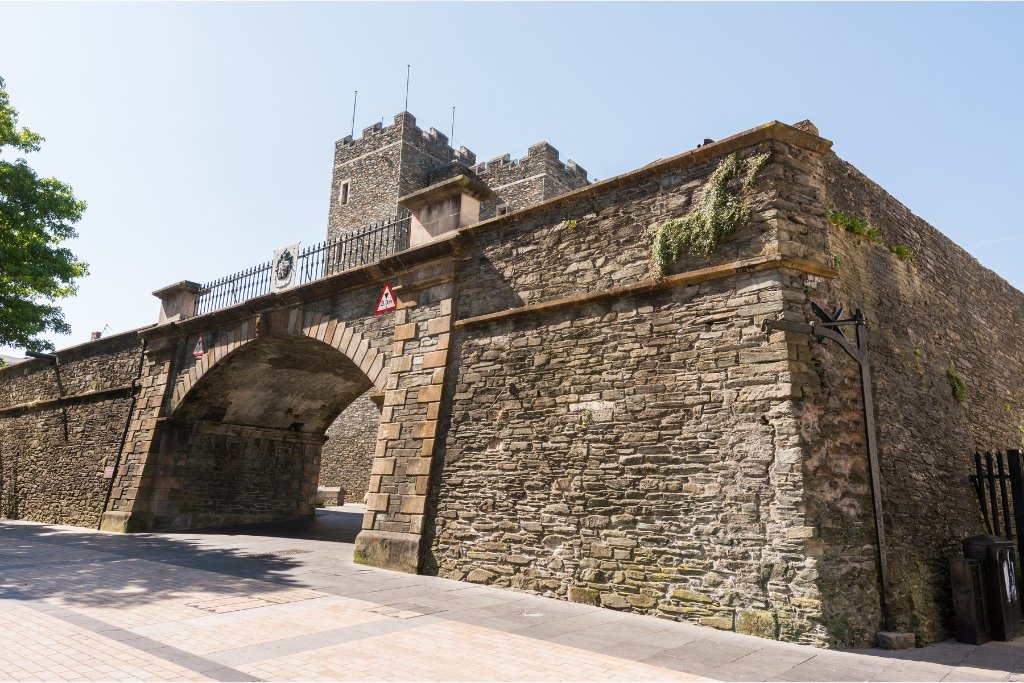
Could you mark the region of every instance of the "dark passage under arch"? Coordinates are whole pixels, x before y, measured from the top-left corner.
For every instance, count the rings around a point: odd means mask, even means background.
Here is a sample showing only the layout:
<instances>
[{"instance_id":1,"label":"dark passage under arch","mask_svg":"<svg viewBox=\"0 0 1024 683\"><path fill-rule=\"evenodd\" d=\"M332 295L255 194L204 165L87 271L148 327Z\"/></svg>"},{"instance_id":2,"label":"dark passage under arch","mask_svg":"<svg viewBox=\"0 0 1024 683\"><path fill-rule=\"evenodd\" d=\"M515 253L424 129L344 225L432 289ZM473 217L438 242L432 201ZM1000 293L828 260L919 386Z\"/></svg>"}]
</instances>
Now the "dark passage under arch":
<instances>
[{"instance_id":1,"label":"dark passage under arch","mask_svg":"<svg viewBox=\"0 0 1024 683\"><path fill-rule=\"evenodd\" d=\"M350 403L373 386L371 380L346 356L329 345L307 337L271 337L254 340L224 358L192 387L160 430L155 470L145 477L153 487L153 528L179 529L263 522L307 517L314 514L321 453L327 428Z\"/></svg>"}]
</instances>

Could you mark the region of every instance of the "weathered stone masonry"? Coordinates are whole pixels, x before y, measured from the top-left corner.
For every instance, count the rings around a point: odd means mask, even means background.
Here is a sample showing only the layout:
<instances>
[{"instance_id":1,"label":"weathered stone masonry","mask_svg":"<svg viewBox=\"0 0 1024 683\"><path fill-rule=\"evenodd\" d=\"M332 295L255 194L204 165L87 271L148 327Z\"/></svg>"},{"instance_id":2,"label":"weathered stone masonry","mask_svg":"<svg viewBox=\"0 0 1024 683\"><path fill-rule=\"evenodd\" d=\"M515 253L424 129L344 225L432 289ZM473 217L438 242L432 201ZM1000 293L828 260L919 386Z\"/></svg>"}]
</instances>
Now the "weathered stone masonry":
<instances>
[{"instance_id":1,"label":"weathered stone masonry","mask_svg":"<svg viewBox=\"0 0 1024 683\"><path fill-rule=\"evenodd\" d=\"M0 370L0 517L93 527L99 523L110 482L103 478L105 468L115 463L130 411L133 381L140 361L141 341L137 333L129 332L61 351L57 366L42 360L27 361Z\"/></svg>"},{"instance_id":2,"label":"weathered stone masonry","mask_svg":"<svg viewBox=\"0 0 1024 683\"><path fill-rule=\"evenodd\" d=\"M306 516L312 512L323 434L344 406L371 389L384 395L356 559L408 571L420 571L799 642L866 644L880 625L874 532L856 367L840 350L799 335L762 332L763 320L812 318L810 303L863 308L870 326L885 513L897 625L928 642L949 630L946 557L979 523L966 479L972 450L1017 444L1022 406L1024 298L830 152L830 143L811 132L773 123L519 211L486 220L377 264L197 318L161 325L74 351L82 367L106 365L100 388L130 385L142 339L146 346L136 405L106 511L96 482L121 436L113 426L86 449L69 436L59 477L70 501L48 483L18 494L14 513L26 519L96 524L126 530ZM662 279L653 277L646 230L690 210L723 157L771 153L746 196L752 218L709 255L681 258ZM46 480L56 414L50 404L33 405L53 369L36 362L0 370L0 444L6 490L13 455L20 482ZM827 223L832 208L871 220L889 245L906 244L914 261ZM127 410L123 395L112 393L88 413L70 411L69 435L82 434L88 419ZM385 279L394 285L400 310L381 317L370 313ZM952 398L946 370L962 375L971 389L964 404ZM198 361L190 353L198 335L210 351ZM60 354L62 372L79 362Z\"/></svg>"},{"instance_id":3,"label":"weathered stone masonry","mask_svg":"<svg viewBox=\"0 0 1024 683\"><path fill-rule=\"evenodd\" d=\"M781 343L766 347L761 321L782 314L793 278L780 256L784 225L772 217L779 190L767 179L753 199L754 219L696 274L697 259L676 265L681 274L653 281L645 229L685 211L715 163L700 152L640 174L559 200L477 236L461 270L455 351L460 364L450 383L453 410L443 443L444 469L438 478L432 558L440 574L765 635L815 641L825 636L815 621L817 589L804 567L808 530L802 515L803 479L791 380L800 361ZM761 145L732 141L743 156L784 147L767 139ZM798 272L829 273L825 264L793 263Z\"/></svg>"},{"instance_id":4,"label":"weathered stone masonry","mask_svg":"<svg viewBox=\"0 0 1024 683\"><path fill-rule=\"evenodd\" d=\"M370 396L372 390L349 405L328 429L322 455L319 482L320 487L326 488L335 487L339 489L337 496L345 502L362 503L367 492L381 409Z\"/></svg>"},{"instance_id":5,"label":"weathered stone masonry","mask_svg":"<svg viewBox=\"0 0 1024 683\"><path fill-rule=\"evenodd\" d=\"M826 224L819 212L805 211L810 227L826 240L826 253L838 263L839 276L830 282L810 283L818 303L863 308L869 323L886 526L894 604L900 629L916 632L925 642L946 637L952 620L947 558L961 555L960 539L980 531L977 504L967 482L975 450L1020 447L1024 417L1024 337L1024 296L899 203L835 154L826 156L804 181L821 205L871 220L889 247L904 243L914 258L900 261L889 249ZM851 639L859 639L874 626L869 615L856 609L856 600L866 600L874 583L871 567L871 504L863 462L855 456L864 451L856 370L838 349L815 345L814 352L825 392L801 407L808 440L812 445L806 468L818 475L809 494L820 499L817 523L823 543L822 601L836 611L832 623L845 622ZM966 402L955 400L947 376L949 369L963 377L969 388Z\"/></svg>"},{"instance_id":6,"label":"weathered stone masonry","mask_svg":"<svg viewBox=\"0 0 1024 683\"><path fill-rule=\"evenodd\" d=\"M586 171L571 160L561 163L558 151L546 141L531 145L525 157L514 160L507 154L477 165L475 154L464 147L450 148L447 137L432 127L424 132L410 113L401 113L387 127L377 124L364 130L357 140L347 136L336 143L327 233L330 238L389 219L401 210L400 198L458 174L473 174L488 186L494 195L480 205L480 219L494 217L500 205L504 211L513 211L532 206L588 184ZM362 502L368 483L379 413L367 397L356 401L342 413L328 431L328 440L323 447L320 486L340 488L349 501ZM341 204L341 185L348 182L347 203Z\"/></svg>"}]
</instances>

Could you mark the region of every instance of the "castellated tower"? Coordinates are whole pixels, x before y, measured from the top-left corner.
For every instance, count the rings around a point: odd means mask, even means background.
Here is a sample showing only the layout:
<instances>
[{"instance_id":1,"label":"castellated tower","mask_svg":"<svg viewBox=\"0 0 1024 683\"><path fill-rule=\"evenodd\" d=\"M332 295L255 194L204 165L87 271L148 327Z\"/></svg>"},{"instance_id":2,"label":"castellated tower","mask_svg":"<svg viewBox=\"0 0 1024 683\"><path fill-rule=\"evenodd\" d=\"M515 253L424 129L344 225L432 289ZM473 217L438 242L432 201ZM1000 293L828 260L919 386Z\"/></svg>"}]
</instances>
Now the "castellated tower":
<instances>
[{"instance_id":1,"label":"castellated tower","mask_svg":"<svg viewBox=\"0 0 1024 683\"><path fill-rule=\"evenodd\" d=\"M411 114L404 112L395 116L393 125L385 127L379 124L364 129L359 139L348 136L336 142L327 235L334 238L392 218L407 207L400 200L411 195L434 194L422 191L459 178L474 186L485 185L490 196L479 203L479 220L528 207L589 184L586 171L572 161L560 162L558 151L546 142L534 143L522 159L513 159L507 154L478 165L474 153L463 147L453 150L447 137L435 129L421 130ZM320 489L329 505L343 500L360 503L368 488L380 407L380 396L371 397L369 393L354 401L329 428L321 456Z\"/></svg>"},{"instance_id":2,"label":"castellated tower","mask_svg":"<svg viewBox=\"0 0 1024 683\"><path fill-rule=\"evenodd\" d=\"M386 127L376 124L363 130L360 138L345 137L336 142L331 187L327 236L334 238L378 222L389 220L402 210L401 198L458 175L466 175L484 182L494 194L480 205L481 220L536 204L589 184L586 171L571 160L562 164L557 150L545 141L532 145L524 158L512 160L508 154L477 165L475 154L464 147L453 149L445 135L433 128L425 131L418 127L412 114L404 112L395 116L393 124Z\"/></svg>"}]
</instances>

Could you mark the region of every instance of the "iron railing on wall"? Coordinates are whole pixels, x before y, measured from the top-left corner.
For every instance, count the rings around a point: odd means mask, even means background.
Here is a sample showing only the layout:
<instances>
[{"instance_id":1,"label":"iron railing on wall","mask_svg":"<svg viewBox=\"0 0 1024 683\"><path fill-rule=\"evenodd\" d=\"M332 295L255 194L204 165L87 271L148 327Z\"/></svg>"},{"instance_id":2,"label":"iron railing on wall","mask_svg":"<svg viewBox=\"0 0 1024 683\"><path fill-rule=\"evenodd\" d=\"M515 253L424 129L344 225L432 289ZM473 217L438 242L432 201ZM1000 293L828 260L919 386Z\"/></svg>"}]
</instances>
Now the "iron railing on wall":
<instances>
[{"instance_id":1,"label":"iron railing on wall","mask_svg":"<svg viewBox=\"0 0 1024 683\"><path fill-rule=\"evenodd\" d=\"M294 286L308 283L330 275L361 267L407 249L409 245L410 215L403 212L389 219L320 243L301 248L297 259ZM270 292L274 265L271 260L207 283L197 298L196 313L200 315L243 302Z\"/></svg>"}]
</instances>

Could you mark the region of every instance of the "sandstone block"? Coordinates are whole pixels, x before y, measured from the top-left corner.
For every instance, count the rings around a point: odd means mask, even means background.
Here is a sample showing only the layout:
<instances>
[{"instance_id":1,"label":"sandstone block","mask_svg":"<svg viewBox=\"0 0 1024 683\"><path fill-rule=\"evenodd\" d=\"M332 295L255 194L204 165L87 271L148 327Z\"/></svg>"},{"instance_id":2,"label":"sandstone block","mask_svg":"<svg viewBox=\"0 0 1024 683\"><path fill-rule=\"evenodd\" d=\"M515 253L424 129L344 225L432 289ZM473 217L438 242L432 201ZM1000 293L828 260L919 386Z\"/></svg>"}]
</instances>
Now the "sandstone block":
<instances>
[{"instance_id":1,"label":"sandstone block","mask_svg":"<svg viewBox=\"0 0 1024 683\"><path fill-rule=\"evenodd\" d=\"M368 511L378 511L383 512L387 510L390 495L386 493L371 493L366 495L366 506Z\"/></svg>"},{"instance_id":2,"label":"sandstone block","mask_svg":"<svg viewBox=\"0 0 1024 683\"><path fill-rule=\"evenodd\" d=\"M467 574L466 580L473 583L485 584L491 582L496 575L493 572L482 569L474 569Z\"/></svg>"},{"instance_id":3,"label":"sandstone block","mask_svg":"<svg viewBox=\"0 0 1024 683\"><path fill-rule=\"evenodd\" d=\"M435 335L448 332L451 328L451 315L446 315L440 317L434 318L428 321L427 330L428 334Z\"/></svg>"},{"instance_id":4,"label":"sandstone block","mask_svg":"<svg viewBox=\"0 0 1024 683\"><path fill-rule=\"evenodd\" d=\"M375 458L372 463L371 472L372 475L390 475L394 474L396 462L396 458Z\"/></svg>"},{"instance_id":5,"label":"sandstone block","mask_svg":"<svg viewBox=\"0 0 1024 683\"><path fill-rule=\"evenodd\" d=\"M437 384L421 387L418 392L417 402L422 403L440 401L442 388L442 385Z\"/></svg>"},{"instance_id":6,"label":"sandstone block","mask_svg":"<svg viewBox=\"0 0 1024 683\"><path fill-rule=\"evenodd\" d=\"M426 498L424 495L407 495L402 499L401 506L401 512L407 514L417 514L421 515L424 513Z\"/></svg>"},{"instance_id":7,"label":"sandstone block","mask_svg":"<svg viewBox=\"0 0 1024 683\"><path fill-rule=\"evenodd\" d=\"M420 534L364 529L355 539L354 562L409 573L416 573L419 565L419 556Z\"/></svg>"},{"instance_id":8,"label":"sandstone block","mask_svg":"<svg viewBox=\"0 0 1024 683\"><path fill-rule=\"evenodd\" d=\"M378 439L393 440L400 438L401 424L399 423L386 423L380 422L378 430Z\"/></svg>"},{"instance_id":9,"label":"sandstone block","mask_svg":"<svg viewBox=\"0 0 1024 683\"><path fill-rule=\"evenodd\" d=\"M876 647L883 649L893 650L914 648L916 644L916 638L914 633L900 632L877 632L875 638Z\"/></svg>"},{"instance_id":10,"label":"sandstone block","mask_svg":"<svg viewBox=\"0 0 1024 683\"><path fill-rule=\"evenodd\" d=\"M423 358L424 358L422 367L426 369L444 367L447 360L447 350L442 350L425 353Z\"/></svg>"},{"instance_id":11,"label":"sandstone block","mask_svg":"<svg viewBox=\"0 0 1024 683\"><path fill-rule=\"evenodd\" d=\"M417 323L407 323L409 324L397 325L395 326L394 335L394 341L400 341L411 340L416 338L417 330Z\"/></svg>"},{"instance_id":12,"label":"sandstone block","mask_svg":"<svg viewBox=\"0 0 1024 683\"><path fill-rule=\"evenodd\" d=\"M741 610L736 618L736 631L740 633L766 638L773 639L777 637L777 629L775 617L772 612L764 610Z\"/></svg>"},{"instance_id":13,"label":"sandstone block","mask_svg":"<svg viewBox=\"0 0 1024 683\"><path fill-rule=\"evenodd\" d=\"M437 424L436 420L427 421L414 423L414 430L413 434L414 438L423 439L431 438L435 436L437 428Z\"/></svg>"},{"instance_id":14,"label":"sandstone block","mask_svg":"<svg viewBox=\"0 0 1024 683\"><path fill-rule=\"evenodd\" d=\"M598 605L600 596L599 592L593 589L577 586L570 586L568 590L568 597L569 601L591 605Z\"/></svg>"},{"instance_id":15,"label":"sandstone block","mask_svg":"<svg viewBox=\"0 0 1024 683\"><path fill-rule=\"evenodd\" d=\"M600 606L615 609L625 609L631 605L624 596L616 593L600 593Z\"/></svg>"},{"instance_id":16,"label":"sandstone block","mask_svg":"<svg viewBox=\"0 0 1024 683\"><path fill-rule=\"evenodd\" d=\"M390 406L401 405L405 403L407 390L403 389L396 389L392 390L385 391L384 404L386 406Z\"/></svg>"},{"instance_id":17,"label":"sandstone block","mask_svg":"<svg viewBox=\"0 0 1024 683\"><path fill-rule=\"evenodd\" d=\"M406 463L406 473L411 476L417 476L428 475L430 471L432 459L429 457L410 458Z\"/></svg>"}]
</instances>

